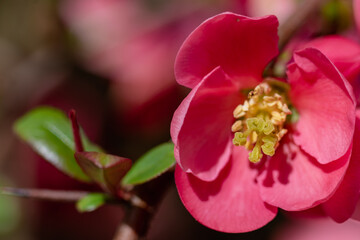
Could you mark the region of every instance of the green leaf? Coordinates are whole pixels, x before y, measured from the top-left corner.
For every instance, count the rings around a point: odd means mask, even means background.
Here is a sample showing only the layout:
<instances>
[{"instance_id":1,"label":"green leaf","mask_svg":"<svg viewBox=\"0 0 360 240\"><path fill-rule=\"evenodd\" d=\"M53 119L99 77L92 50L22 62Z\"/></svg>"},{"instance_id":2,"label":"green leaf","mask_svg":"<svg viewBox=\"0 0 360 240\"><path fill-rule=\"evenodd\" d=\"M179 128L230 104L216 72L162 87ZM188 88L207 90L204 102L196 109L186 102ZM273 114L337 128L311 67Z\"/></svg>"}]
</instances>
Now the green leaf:
<instances>
[{"instance_id":1,"label":"green leaf","mask_svg":"<svg viewBox=\"0 0 360 240\"><path fill-rule=\"evenodd\" d=\"M96 152L76 152L75 155L77 162L86 174L94 181L105 191L116 195L121 180L131 167L131 160L126 158L108 154Z\"/></svg>"},{"instance_id":2,"label":"green leaf","mask_svg":"<svg viewBox=\"0 0 360 240\"><path fill-rule=\"evenodd\" d=\"M40 155L60 170L72 177L78 180L85 181L90 181L89 177L84 174L74 158L75 146L73 139L72 131L70 122L65 114L61 111L57 109L49 107L39 107L29 112L15 123L14 128L15 132L35 150ZM82 138L85 150L90 151L102 151L98 146L91 144L84 134L82 132Z\"/></svg>"},{"instance_id":3,"label":"green leaf","mask_svg":"<svg viewBox=\"0 0 360 240\"><path fill-rule=\"evenodd\" d=\"M130 170L125 176L122 181L122 185L135 185L143 183L153 179L157 177L175 165L174 150L174 143L164 143L152 149L137 160L133 166Z\"/></svg>"},{"instance_id":4,"label":"green leaf","mask_svg":"<svg viewBox=\"0 0 360 240\"><path fill-rule=\"evenodd\" d=\"M105 194L101 193L90 193L81 199L76 203L76 207L79 212L90 212L95 210L104 204L105 204L107 197Z\"/></svg>"}]
</instances>

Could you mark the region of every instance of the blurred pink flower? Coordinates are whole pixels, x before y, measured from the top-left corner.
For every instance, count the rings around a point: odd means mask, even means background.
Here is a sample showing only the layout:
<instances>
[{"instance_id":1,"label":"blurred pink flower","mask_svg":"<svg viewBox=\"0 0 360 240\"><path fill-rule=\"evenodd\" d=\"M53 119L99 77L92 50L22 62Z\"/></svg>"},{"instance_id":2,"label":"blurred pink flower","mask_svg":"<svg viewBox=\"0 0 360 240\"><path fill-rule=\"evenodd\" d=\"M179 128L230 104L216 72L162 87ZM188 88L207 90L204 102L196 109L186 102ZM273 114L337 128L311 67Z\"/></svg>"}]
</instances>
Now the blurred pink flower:
<instances>
[{"instance_id":1,"label":"blurred pink flower","mask_svg":"<svg viewBox=\"0 0 360 240\"><path fill-rule=\"evenodd\" d=\"M359 175L351 175L359 171L360 166L353 161L354 169L348 171L349 177L344 176L350 163L355 125L355 102L351 86L330 60L317 49L309 48L296 52L292 63L288 64L287 72L288 80L263 79L262 74L268 62L278 54L277 19L273 16L261 18L250 18L230 13L224 13L209 19L200 25L184 42L177 56L175 67L175 72L177 83L193 89L174 114L171 127L171 134L175 147L175 157L178 164L175 171L175 180L181 200L190 213L201 223L215 230L227 232L245 232L259 228L274 219L278 207L288 211L298 211L311 208L329 200L339 187L340 183L344 185L341 189L352 199L357 198L360 186L353 182ZM248 94L248 101L242 93L250 91L247 89L255 89ZM334 202L339 203L343 199L339 196ZM348 207L354 210L355 203Z\"/></svg>"},{"instance_id":2,"label":"blurred pink flower","mask_svg":"<svg viewBox=\"0 0 360 240\"><path fill-rule=\"evenodd\" d=\"M247 12L250 16L257 17L263 16L271 14L276 16L279 20L280 24L281 23L285 21L293 14L296 9L296 6L298 1L292 0L250 0L246 2L246 6Z\"/></svg>"},{"instance_id":3,"label":"blurred pink flower","mask_svg":"<svg viewBox=\"0 0 360 240\"><path fill-rule=\"evenodd\" d=\"M172 114L183 96L176 83L173 70L176 54L184 39L200 22L226 8L233 9L237 11L242 8L241 0L211 1L195 0L170 0L166 1L130 0L69 0L62 3L61 13L67 25L79 41L78 49L82 60L88 69L110 80L109 94L116 114L117 123L131 129L133 135L135 131L150 135L152 139L161 132L167 134Z\"/></svg>"},{"instance_id":4,"label":"blurred pink flower","mask_svg":"<svg viewBox=\"0 0 360 240\"><path fill-rule=\"evenodd\" d=\"M136 105L145 102L154 95L170 86L174 82L173 79L171 59L175 58L175 52L171 50L175 46L179 45L178 41L179 35L171 27L169 15L167 20L161 19L151 18L139 1L127 1L107 0L103 1L95 0L72 0L65 3L62 11L64 17L71 29L79 39L81 43L81 53L89 68L105 76L111 80L116 84L116 93L121 95L126 104ZM175 23L173 27L180 31L176 25Z\"/></svg>"},{"instance_id":5,"label":"blurred pink flower","mask_svg":"<svg viewBox=\"0 0 360 240\"><path fill-rule=\"evenodd\" d=\"M360 235L360 223L352 220L348 220L348 221L342 224L337 224L333 222L329 219L316 219L318 220L304 221L296 221L286 225L278 231L278 233L271 239L276 240L289 240L287 239L296 240L336 240L340 239L349 240L358 240Z\"/></svg>"},{"instance_id":6,"label":"blurred pink flower","mask_svg":"<svg viewBox=\"0 0 360 240\"><path fill-rule=\"evenodd\" d=\"M360 33L360 0L354 0L353 3L353 8L354 12L355 22Z\"/></svg>"},{"instance_id":7,"label":"blurred pink flower","mask_svg":"<svg viewBox=\"0 0 360 240\"><path fill-rule=\"evenodd\" d=\"M201 22L204 18L212 15L220 9L233 6L238 7L235 2L229 0L224 3L215 0L212 4L202 1L186 1L172 0L159 3L149 1L117 0L69 0L64 3L61 11L64 19L72 31L79 38L82 57L86 61L89 68L109 78L115 85L112 94L119 95L125 106L135 106L144 103L170 87L176 86L173 74L173 65L177 51L183 41L193 28Z\"/></svg>"}]
</instances>

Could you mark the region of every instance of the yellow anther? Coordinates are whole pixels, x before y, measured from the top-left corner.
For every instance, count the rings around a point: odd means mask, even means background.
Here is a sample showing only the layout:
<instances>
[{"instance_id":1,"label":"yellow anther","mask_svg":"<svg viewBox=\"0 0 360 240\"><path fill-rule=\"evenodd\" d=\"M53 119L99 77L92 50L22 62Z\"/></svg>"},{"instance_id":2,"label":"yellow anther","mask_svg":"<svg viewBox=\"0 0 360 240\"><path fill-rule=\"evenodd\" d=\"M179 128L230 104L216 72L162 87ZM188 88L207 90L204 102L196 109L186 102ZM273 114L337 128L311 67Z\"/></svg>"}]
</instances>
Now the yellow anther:
<instances>
[{"instance_id":1,"label":"yellow anther","mask_svg":"<svg viewBox=\"0 0 360 240\"><path fill-rule=\"evenodd\" d=\"M289 114L293 113L291 111L291 109L290 111L287 105L288 104L283 104L282 108L281 109L284 113Z\"/></svg>"},{"instance_id":2,"label":"yellow anther","mask_svg":"<svg viewBox=\"0 0 360 240\"><path fill-rule=\"evenodd\" d=\"M248 102L249 104L249 109L250 107L249 111L250 110L252 109L250 108L258 103L258 98L259 97L256 96L252 97L251 100L250 98Z\"/></svg>"},{"instance_id":3,"label":"yellow anther","mask_svg":"<svg viewBox=\"0 0 360 240\"><path fill-rule=\"evenodd\" d=\"M272 102L276 100L275 97L271 96L265 96L264 95L263 100L268 103Z\"/></svg>"},{"instance_id":4,"label":"yellow anther","mask_svg":"<svg viewBox=\"0 0 360 240\"><path fill-rule=\"evenodd\" d=\"M246 99L243 105L243 109L244 111L248 111L249 109L249 103Z\"/></svg>"},{"instance_id":5,"label":"yellow anther","mask_svg":"<svg viewBox=\"0 0 360 240\"><path fill-rule=\"evenodd\" d=\"M262 83L260 84L254 88L254 90L250 92L248 97L250 98L254 96L262 95L263 94L267 94L271 92L271 87L266 83Z\"/></svg>"},{"instance_id":6,"label":"yellow anther","mask_svg":"<svg viewBox=\"0 0 360 240\"><path fill-rule=\"evenodd\" d=\"M234 118L238 118L242 117L246 115L246 111L243 110L243 104L242 106L241 104L237 106L233 112L233 114Z\"/></svg>"},{"instance_id":7,"label":"yellow anther","mask_svg":"<svg viewBox=\"0 0 360 240\"><path fill-rule=\"evenodd\" d=\"M255 144L257 142L258 138L258 134L254 131L253 132L252 131L250 135L249 133L250 137L249 135L249 141L251 144Z\"/></svg>"},{"instance_id":8,"label":"yellow anther","mask_svg":"<svg viewBox=\"0 0 360 240\"><path fill-rule=\"evenodd\" d=\"M272 111L271 114L272 117L271 120L274 125L280 125L284 123L286 119L286 114L284 112Z\"/></svg>"},{"instance_id":9,"label":"yellow anther","mask_svg":"<svg viewBox=\"0 0 360 240\"><path fill-rule=\"evenodd\" d=\"M232 126L232 132L236 132L240 131L243 127L243 121L241 120L237 120Z\"/></svg>"},{"instance_id":10,"label":"yellow anther","mask_svg":"<svg viewBox=\"0 0 360 240\"><path fill-rule=\"evenodd\" d=\"M278 100L281 100L282 99L281 95L277 94L279 93L274 93L274 98Z\"/></svg>"},{"instance_id":11,"label":"yellow anther","mask_svg":"<svg viewBox=\"0 0 360 240\"><path fill-rule=\"evenodd\" d=\"M276 135L279 140L289 131L286 129L281 129Z\"/></svg>"}]
</instances>

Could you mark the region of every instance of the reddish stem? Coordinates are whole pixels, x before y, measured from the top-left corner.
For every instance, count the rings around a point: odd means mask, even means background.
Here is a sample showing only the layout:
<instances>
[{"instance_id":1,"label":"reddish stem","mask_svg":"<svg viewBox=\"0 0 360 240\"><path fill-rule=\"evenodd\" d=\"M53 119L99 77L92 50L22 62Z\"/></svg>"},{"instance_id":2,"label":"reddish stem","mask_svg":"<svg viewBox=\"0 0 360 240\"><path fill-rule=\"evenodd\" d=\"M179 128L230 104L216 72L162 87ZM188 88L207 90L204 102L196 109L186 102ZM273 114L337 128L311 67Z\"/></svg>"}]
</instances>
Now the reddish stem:
<instances>
[{"instance_id":1,"label":"reddish stem","mask_svg":"<svg viewBox=\"0 0 360 240\"><path fill-rule=\"evenodd\" d=\"M72 125L72 129L74 138L75 146L75 150L78 152L83 152L84 150L82 142L80 133L80 129L78 123L76 115L76 111L73 109L71 109L68 114L69 117Z\"/></svg>"},{"instance_id":2,"label":"reddish stem","mask_svg":"<svg viewBox=\"0 0 360 240\"><path fill-rule=\"evenodd\" d=\"M3 194L13 196L28 198L40 199L45 200L63 202L75 202L86 196L90 192L78 191L54 190L42 189L27 189L21 188L5 187L1 187L0 190L0 194Z\"/></svg>"},{"instance_id":3,"label":"reddish stem","mask_svg":"<svg viewBox=\"0 0 360 240\"><path fill-rule=\"evenodd\" d=\"M87 195L94 192L79 191L61 190L37 189L18 188L8 187L0 187L0 195L2 194L6 195L19 197L36 199L52 201L65 202L75 202L81 199ZM126 204L135 208L142 209L150 214L155 211L136 195L132 195L128 192L128 199L117 198L113 198L110 196L106 199L106 203L115 205L122 204Z\"/></svg>"}]
</instances>

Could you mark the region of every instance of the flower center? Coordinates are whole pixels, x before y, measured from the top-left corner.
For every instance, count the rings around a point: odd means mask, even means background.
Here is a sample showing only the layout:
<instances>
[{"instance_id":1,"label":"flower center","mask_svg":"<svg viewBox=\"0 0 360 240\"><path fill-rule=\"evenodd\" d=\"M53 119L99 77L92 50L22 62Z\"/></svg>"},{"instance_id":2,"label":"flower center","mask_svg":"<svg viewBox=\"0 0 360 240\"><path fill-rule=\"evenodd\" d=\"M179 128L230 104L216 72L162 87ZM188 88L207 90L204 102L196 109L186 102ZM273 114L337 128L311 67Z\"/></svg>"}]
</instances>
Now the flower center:
<instances>
[{"instance_id":1,"label":"flower center","mask_svg":"<svg viewBox=\"0 0 360 240\"><path fill-rule=\"evenodd\" d=\"M249 156L249 160L254 163L259 162L264 154L269 156L273 156L281 138L288 132L284 127L287 116L292 113L288 107L288 100L286 94L288 86L286 83L271 79L263 82L254 88L254 90L249 92L248 98L244 103L237 106L234 111L233 114L236 120L232 126L232 132L235 132L233 143L236 146L245 146L246 149L250 150Z\"/></svg>"}]
</instances>

